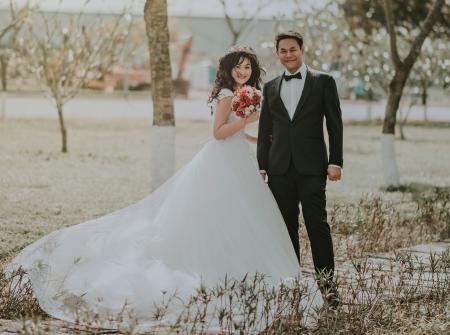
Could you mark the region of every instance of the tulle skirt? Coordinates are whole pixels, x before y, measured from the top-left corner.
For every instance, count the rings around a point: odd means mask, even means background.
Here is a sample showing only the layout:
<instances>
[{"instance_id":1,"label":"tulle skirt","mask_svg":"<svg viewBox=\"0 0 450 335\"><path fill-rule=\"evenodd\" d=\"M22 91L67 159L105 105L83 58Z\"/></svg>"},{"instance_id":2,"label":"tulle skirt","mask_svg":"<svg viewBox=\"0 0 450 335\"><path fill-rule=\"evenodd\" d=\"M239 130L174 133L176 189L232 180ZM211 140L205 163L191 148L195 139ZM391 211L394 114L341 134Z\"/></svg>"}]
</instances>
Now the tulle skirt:
<instances>
[{"instance_id":1,"label":"tulle skirt","mask_svg":"<svg viewBox=\"0 0 450 335\"><path fill-rule=\"evenodd\" d=\"M26 271L41 308L53 317L73 322L77 320L80 311L88 311L104 317L120 313L126 305L143 324L151 324L156 307L163 299L175 291L180 298L189 298L201 284L210 288L225 278L241 279L247 274L264 273L268 282L274 285L298 275L300 268L284 222L271 192L259 175L257 163L252 150L242 138L232 138L225 140L210 140L189 163L155 191L137 203L102 217L54 232L25 247L6 269L10 271L21 267ZM307 303L313 307L321 306L322 299L314 283L310 283L311 297ZM167 319L173 318L183 305L169 309Z\"/></svg>"}]
</instances>

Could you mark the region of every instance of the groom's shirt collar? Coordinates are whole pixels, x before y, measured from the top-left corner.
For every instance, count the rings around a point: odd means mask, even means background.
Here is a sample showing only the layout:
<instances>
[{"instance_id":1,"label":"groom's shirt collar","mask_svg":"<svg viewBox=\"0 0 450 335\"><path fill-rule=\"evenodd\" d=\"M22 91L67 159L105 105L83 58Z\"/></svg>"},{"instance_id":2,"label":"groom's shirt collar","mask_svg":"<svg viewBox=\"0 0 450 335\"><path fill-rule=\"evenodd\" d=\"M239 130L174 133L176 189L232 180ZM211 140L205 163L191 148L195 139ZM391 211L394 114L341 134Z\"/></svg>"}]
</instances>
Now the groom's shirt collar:
<instances>
[{"instance_id":1,"label":"groom's shirt collar","mask_svg":"<svg viewBox=\"0 0 450 335\"><path fill-rule=\"evenodd\" d=\"M306 64L303 62L299 69L294 73L291 74L286 68L283 75L292 75L296 74L300 72L303 80L306 78L307 68Z\"/></svg>"}]
</instances>

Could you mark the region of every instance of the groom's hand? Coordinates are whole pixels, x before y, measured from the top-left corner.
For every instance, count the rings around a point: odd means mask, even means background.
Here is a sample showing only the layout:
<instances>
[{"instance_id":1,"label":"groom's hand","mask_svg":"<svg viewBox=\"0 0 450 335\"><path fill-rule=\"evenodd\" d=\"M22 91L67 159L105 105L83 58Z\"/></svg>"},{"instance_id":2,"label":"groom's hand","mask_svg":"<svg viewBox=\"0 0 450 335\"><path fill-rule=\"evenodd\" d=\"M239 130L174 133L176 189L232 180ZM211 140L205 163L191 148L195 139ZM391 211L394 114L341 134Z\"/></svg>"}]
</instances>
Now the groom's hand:
<instances>
[{"instance_id":1,"label":"groom's hand","mask_svg":"<svg viewBox=\"0 0 450 335\"><path fill-rule=\"evenodd\" d=\"M329 166L327 170L328 179L331 181L339 181L341 178L341 168L336 166Z\"/></svg>"}]
</instances>

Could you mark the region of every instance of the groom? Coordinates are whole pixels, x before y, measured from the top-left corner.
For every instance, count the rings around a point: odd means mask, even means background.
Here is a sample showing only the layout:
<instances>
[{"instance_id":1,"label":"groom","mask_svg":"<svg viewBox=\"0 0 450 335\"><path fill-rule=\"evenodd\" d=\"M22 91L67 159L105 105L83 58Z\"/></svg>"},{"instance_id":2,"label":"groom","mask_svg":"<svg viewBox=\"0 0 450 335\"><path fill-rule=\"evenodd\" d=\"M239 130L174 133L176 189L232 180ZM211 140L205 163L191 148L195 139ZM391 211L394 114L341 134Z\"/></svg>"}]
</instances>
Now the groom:
<instances>
[{"instance_id":1,"label":"groom","mask_svg":"<svg viewBox=\"0 0 450 335\"><path fill-rule=\"evenodd\" d=\"M334 79L328 74L311 69L303 62L304 48L302 35L292 30L279 34L276 38L276 53L285 70L283 74L264 85L263 102L259 124L257 155L260 171L264 180L268 176L268 184L277 202L285 222L298 259L299 259L299 225L298 221L300 204L311 245L313 260L316 272L323 280L319 285L323 292L328 292L326 298L330 304L337 305L339 301L332 285L334 266L333 244L327 219L326 204L326 179L337 181L341 179L341 171L343 164L343 129L339 99ZM323 123L325 117L329 142L329 159L324 137Z\"/></svg>"}]
</instances>

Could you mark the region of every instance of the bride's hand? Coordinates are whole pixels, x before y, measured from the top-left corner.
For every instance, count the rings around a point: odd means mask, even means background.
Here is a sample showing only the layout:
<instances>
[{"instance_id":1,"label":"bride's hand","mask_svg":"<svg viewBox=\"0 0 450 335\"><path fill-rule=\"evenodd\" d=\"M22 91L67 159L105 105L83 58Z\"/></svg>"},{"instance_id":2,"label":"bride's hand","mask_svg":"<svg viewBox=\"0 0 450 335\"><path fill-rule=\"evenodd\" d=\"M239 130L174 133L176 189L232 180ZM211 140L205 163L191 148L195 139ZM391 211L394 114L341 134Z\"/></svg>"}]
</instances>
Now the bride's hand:
<instances>
[{"instance_id":1,"label":"bride's hand","mask_svg":"<svg viewBox=\"0 0 450 335\"><path fill-rule=\"evenodd\" d=\"M246 122L247 124L249 123L253 123L257 121L258 121L259 117L259 112L255 112L251 114L246 118Z\"/></svg>"}]
</instances>

